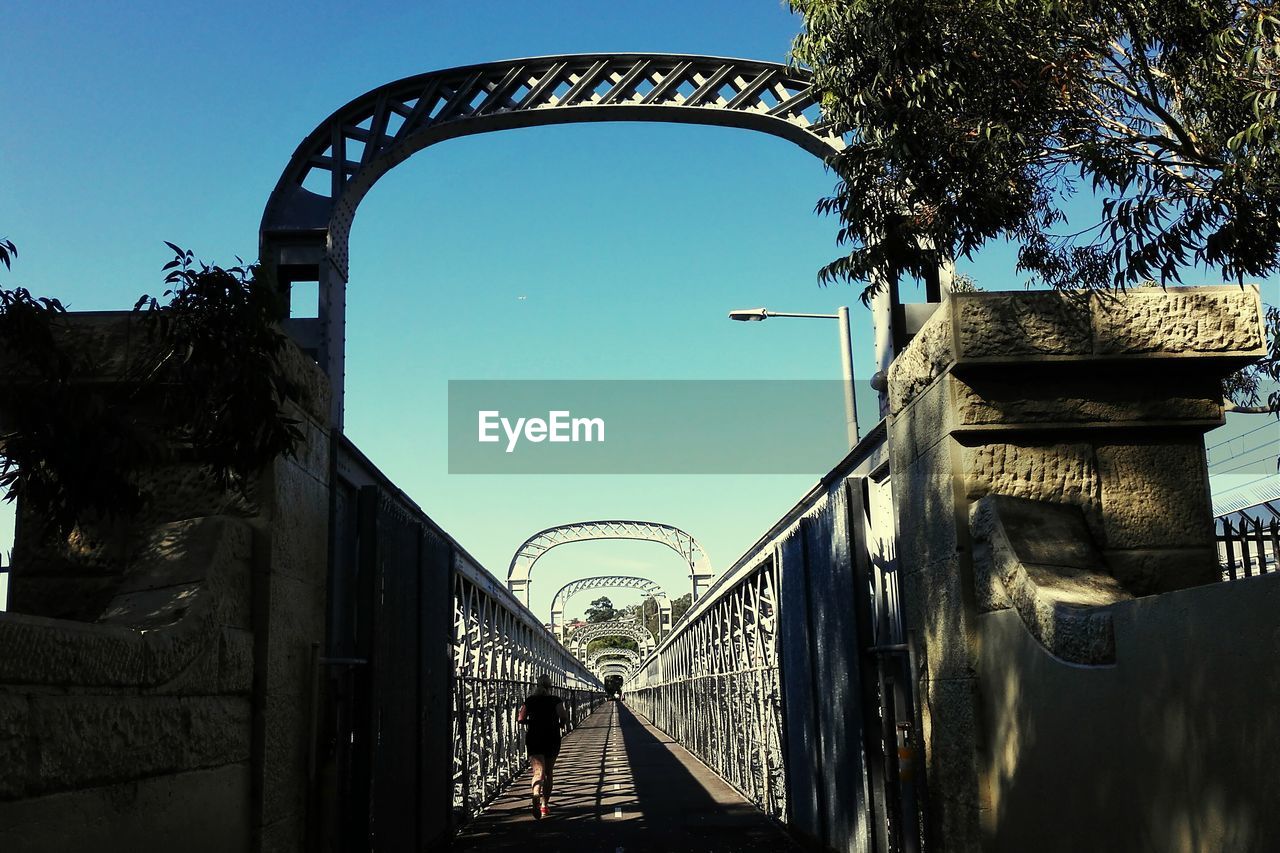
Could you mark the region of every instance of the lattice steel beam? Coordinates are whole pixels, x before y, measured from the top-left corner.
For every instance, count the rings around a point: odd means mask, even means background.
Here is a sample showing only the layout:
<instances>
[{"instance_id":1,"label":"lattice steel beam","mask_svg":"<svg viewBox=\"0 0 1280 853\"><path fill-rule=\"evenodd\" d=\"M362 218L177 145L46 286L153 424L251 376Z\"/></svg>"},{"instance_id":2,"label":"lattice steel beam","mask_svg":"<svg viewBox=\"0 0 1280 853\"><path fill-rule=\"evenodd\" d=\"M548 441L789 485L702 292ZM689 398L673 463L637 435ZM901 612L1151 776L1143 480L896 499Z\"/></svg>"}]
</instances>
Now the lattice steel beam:
<instances>
[{"instance_id":1,"label":"lattice steel beam","mask_svg":"<svg viewBox=\"0 0 1280 853\"><path fill-rule=\"evenodd\" d=\"M593 640L608 637L624 637L632 639L642 646L646 655L650 654L656 646L655 639L645 626L631 620L613 620L608 622L592 623L576 629L569 637L567 643L569 650L576 658L580 659L587 643Z\"/></svg>"},{"instance_id":2,"label":"lattice steel beam","mask_svg":"<svg viewBox=\"0 0 1280 853\"><path fill-rule=\"evenodd\" d=\"M565 636L564 611L570 598L580 592L594 589L617 588L637 589L655 599L658 610L658 627L657 636L659 640L669 631L672 621L672 609L670 600L660 585L650 579L631 576L603 575L575 580L562 587L553 597L550 615L552 631L563 641Z\"/></svg>"},{"instance_id":3,"label":"lattice steel beam","mask_svg":"<svg viewBox=\"0 0 1280 853\"><path fill-rule=\"evenodd\" d=\"M602 520L578 522L547 528L528 538L516 551L509 566L508 588L528 606L533 565L552 548L575 542L617 539L656 542L678 553L688 566L693 587L693 599L697 599L709 584L714 572L709 558L698 542L688 533L671 525L656 522L632 520Z\"/></svg>"},{"instance_id":4,"label":"lattice steel beam","mask_svg":"<svg viewBox=\"0 0 1280 853\"><path fill-rule=\"evenodd\" d=\"M590 668L594 668L603 661L611 659L623 659L633 666L638 665L642 659L641 655L629 649L618 647L598 650L588 655L584 663Z\"/></svg>"},{"instance_id":5,"label":"lattice steel beam","mask_svg":"<svg viewBox=\"0 0 1280 853\"><path fill-rule=\"evenodd\" d=\"M332 424L342 426L345 305L350 228L360 201L386 172L413 154L437 142L471 134L533 126L590 121L654 121L737 127L779 136L826 160L845 146L843 140L824 119L808 71L774 63L719 57L636 53L552 56L502 61L436 71L392 82L363 94L329 116L300 143L280 177L266 205L260 232L260 259L286 291L294 281L318 281L319 303L315 320L286 320L286 328L317 360L329 377L333 390Z\"/></svg>"}]
</instances>

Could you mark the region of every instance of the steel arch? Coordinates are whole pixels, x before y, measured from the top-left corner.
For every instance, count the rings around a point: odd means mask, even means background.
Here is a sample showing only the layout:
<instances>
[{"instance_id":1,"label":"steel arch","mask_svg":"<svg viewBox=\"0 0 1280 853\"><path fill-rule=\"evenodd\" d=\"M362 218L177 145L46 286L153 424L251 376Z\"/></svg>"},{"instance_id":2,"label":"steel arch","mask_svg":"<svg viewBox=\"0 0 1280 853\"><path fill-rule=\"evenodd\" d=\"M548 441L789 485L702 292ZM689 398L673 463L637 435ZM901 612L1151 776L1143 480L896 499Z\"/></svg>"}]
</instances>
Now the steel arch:
<instances>
[{"instance_id":1,"label":"steel arch","mask_svg":"<svg viewBox=\"0 0 1280 853\"><path fill-rule=\"evenodd\" d=\"M688 533L674 526L656 522L632 520L600 520L578 522L547 528L526 539L516 551L509 566L508 588L528 606L532 569L535 563L551 549L561 545L582 541L620 539L657 542L666 546L680 555L689 568L693 591L693 600L697 600L709 585L713 572L709 558L698 542Z\"/></svg>"},{"instance_id":2,"label":"steel arch","mask_svg":"<svg viewBox=\"0 0 1280 853\"><path fill-rule=\"evenodd\" d=\"M501 61L434 71L385 84L356 98L325 119L299 144L269 197L260 228L260 259L285 290L295 281L318 281L318 315L312 320L287 320L287 327L303 347L312 351L333 386L331 418L335 426L342 427L345 308L349 233L358 204L381 176L416 152L446 139L487 132L552 124L601 121L652 121L736 127L779 136L826 160L845 146L842 139L823 118L809 72L772 62L687 55L626 53L551 56Z\"/></svg>"},{"instance_id":3,"label":"steel arch","mask_svg":"<svg viewBox=\"0 0 1280 853\"><path fill-rule=\"evenodd\" d=\"M634 640L643 647L645 656L651 653L656 646L654 638L647 628L636 622L628 620L615 620L607 622L594 623L578 628L569 636L567 644L572 654L580 659L586 644L592 640L604 637L626 637Z\"/></svg>"},{"instance_id":4,"label":"steel arch","mask_svg":"<svg viewBox=\"0 0 1280 853\"><path fill-rule=\"evenodd\" d=\"M672 622L672 611L670 599L660 585L650 579L632 576L603 575L575 580L563 586L553 597L550 615L552 632L563 642L565 637L564 610L569 599L577 593L592 589L619 588L637 589L655 599L658 609L658 627L657 638L661 639L670 629Z\"/></svg>"},{"instance_id":5,"label":"steel arch","mask_svg":"<svg viewBox=\"0 0 1280 853\"><path fill-rule=\"evenodd\" d=\"M585 662L589 669L607 659L616 658L625 660L633 666L637 666L642 660L641 655L629 649L616 647L598 650L587 656Z\"/></svg>"}]
</instances>

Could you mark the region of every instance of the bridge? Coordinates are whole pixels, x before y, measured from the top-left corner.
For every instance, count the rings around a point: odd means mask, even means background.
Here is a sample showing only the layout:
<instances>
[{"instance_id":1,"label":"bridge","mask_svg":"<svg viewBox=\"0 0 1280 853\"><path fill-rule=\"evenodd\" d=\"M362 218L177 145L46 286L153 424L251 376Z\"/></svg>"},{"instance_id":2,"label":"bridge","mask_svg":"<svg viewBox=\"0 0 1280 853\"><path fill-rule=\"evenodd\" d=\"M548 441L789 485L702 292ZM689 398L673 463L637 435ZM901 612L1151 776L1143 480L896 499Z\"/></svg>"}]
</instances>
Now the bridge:
<instances>
[{"instance_id":1,"label":"bridge","mask_svg":"<svg viewBox=\"0 0 1280 853\"><path fill-rule=\"evenodd\" d=\"M934 850L1263 850L1280 832L1272 797L1280 724L1259 711L1280 704L1277 655L1253 638L1272 636L1280 593L1275 538L1215 531L1206 485L1203 433L1222 422L1221 377L1266 353L1256 287L1153 289L1105 296L1044 293L944 294L939 275L926 305L903 306L891 286L875 302L884 417L743 553L715 566L692 534L662 521L602 519L548 528L526 538L502 579L478 561L341 431L348 233L360 200L394 165L444 139L545 124L608 120L693 122L774 134L822 158L842 147L803 71L765 62L697 56L603 54L527 59L432 72L378 87L339 109L303 140L270 196L261 227L262 259L285 291L299 282L319 282L317 318L283 321L298 345L288 366L299 390L287 404L306 438L297 455L277 460L241 495L228 495L175 461L172 494L129 534L137 552L110 577L90 572L110 555L89 520L74 542L18 541L11 590L16 612L0 616L0 742L8 769L0 785L0 839L5 849L145 849L199 812L199 832L180 832L188 850L423 850L454 842L461 849L789 849L794 844L861 853ZM654 634L637 622L597 622L560 637L567 585L547 615L529 609L533 565L552 547L600 537L661 541L688 565L693 607ZM515 711L543 673L570 710L556 814L540 823L528 811L525 749ZM101 364L129 340L129 317L88 316L74 320ZM592 639L634 639L638 651L588 654ZM603 675L624 676L622 703L606 701ZM1246 572L1219 559L1219 544L1251 556ZM595 576L655 594L643 578Z\"/></svg>"}]
</instances>

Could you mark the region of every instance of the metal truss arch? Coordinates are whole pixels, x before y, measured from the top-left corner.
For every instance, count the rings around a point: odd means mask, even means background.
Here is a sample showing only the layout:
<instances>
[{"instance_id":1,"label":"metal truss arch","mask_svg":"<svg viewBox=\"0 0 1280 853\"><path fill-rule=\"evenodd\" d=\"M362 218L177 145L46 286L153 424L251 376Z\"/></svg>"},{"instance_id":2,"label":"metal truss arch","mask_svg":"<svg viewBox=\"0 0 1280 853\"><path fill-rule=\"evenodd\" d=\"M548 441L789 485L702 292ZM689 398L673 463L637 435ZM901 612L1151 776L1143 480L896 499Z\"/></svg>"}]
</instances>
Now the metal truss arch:
<instances>
[{"instance_id":1,"label":"metal truss arch","mask_svg":"<svg viewBox=\"0 0 1280 853\"><path fill-rule=\"evenodd\" d=\"M570 652L580 660L587 644L593 640L608 637L622 637L634 640L642 649L644 655L651 654L656 647L655 639L645 626L637 622L629 620L613 620L608 622L592 623L577 629L569 637L567 643Z\"/></svg>"},{"instance_id":2,"label":"metal truss arch","mask_svg":"<svg viewBox=\"0 0 1280 853\"><path fill-rule=\"evenodd\" d=\"M366 92L332 113L303 139L291 157L267 201L261 223L259 258L287 297L294 282L317 282L319 296L315 317L286 319L282 325L316 360L331 380L331 424L342 428L345 366L345 293L349 267L349 234L360 201L383 175L415 153L444 140L487 132L577 122L640 121L724 126L762 132L788 140L825 161L844 148L844 140L824 117L809 71L776 63L732 58L650 53L604 53L515 59L440 70L401 79Z\"/></svg>"},{"instance_id":3,"label":"metal truss arch","mask_svg":"<svg viewBox=\"0 0 1280 853\"><path fill-rule=\"evenodd\" d=\"M654 598L658 609L658 627L657 638L661 639L670 629L672 622L672 609L670 599L660 585L651 579L633 576L609 575L590 577L577 579L566 584L553 596L550 615L552 632L563 641L565 636L564 611L570 598L580 592L589 590L615 588L636 589L644 594Z\"/></svg>"},{"instance_id":4,"label":"metal truss arch","mask_svg":"<svg viewBox=\"0 0 1280 853\"><path fill-rule=\"evenodd\" d=\"M629 649L618 647L602 649L588 655L585 662L588 667L594 669L599 664L610 659L621 659L633 666L638 666L642 659L641 655Z\"/></svg>"},{"instance_id":5,"label":"metal truss arch","mask_svg":"<svg viewBox=\"0 0 1280 853\"><path fill-rule=\"evenodd\" d=\"M709 584L713 574L711 562L705 551L693 536L677 527L657 522L634 520L600 520L576 522L547 528L532 535L519 546L510 563L508 574L508 588L528 606L532 570L537 561L553 548L570 543L595 540L628 540L657 542L676 552L688 566L693 588L693 599L697 599Z\"/></svg>"},{"instance_id":6,"label":"metal truss arch","mask_svg":"<svg viewBox=\"0 0 1280 853\"><path fill-rule=\"evenodd\" d=\"M346 237L358 203L381 176L414 153L446 139L492 131L575 122L626 121L685 123L744 128L779 136L824 159L843 149L844 141L821 116L821 108L808 71L776 63L735 58L671 54L618 53L548 56L499 61L434 71L391 82L363 94L334 112L311 132L296 149L270 197L262 223L263 232L327 229L334 244L345 253Z\"/></svg>"}]
</instances>

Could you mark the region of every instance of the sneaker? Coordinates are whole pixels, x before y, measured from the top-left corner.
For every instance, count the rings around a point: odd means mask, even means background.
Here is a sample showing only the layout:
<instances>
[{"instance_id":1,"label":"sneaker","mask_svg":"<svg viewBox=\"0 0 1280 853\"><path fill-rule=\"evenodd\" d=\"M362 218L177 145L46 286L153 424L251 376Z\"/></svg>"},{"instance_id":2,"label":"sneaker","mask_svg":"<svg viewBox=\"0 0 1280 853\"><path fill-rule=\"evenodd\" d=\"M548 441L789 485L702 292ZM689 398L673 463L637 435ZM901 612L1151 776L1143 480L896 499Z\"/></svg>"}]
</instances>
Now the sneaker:
<instances>
[{"instance_id":1,"label":"sneaker","mask_svg":"<svg viewBox=\"0 0 1280 853\"><path fill-rule=\"evenodd\" d=\"M549 816L549 808L547 804L543 804L540 808L540 816L545 817Z\"/></svg>"}]
</instances>

